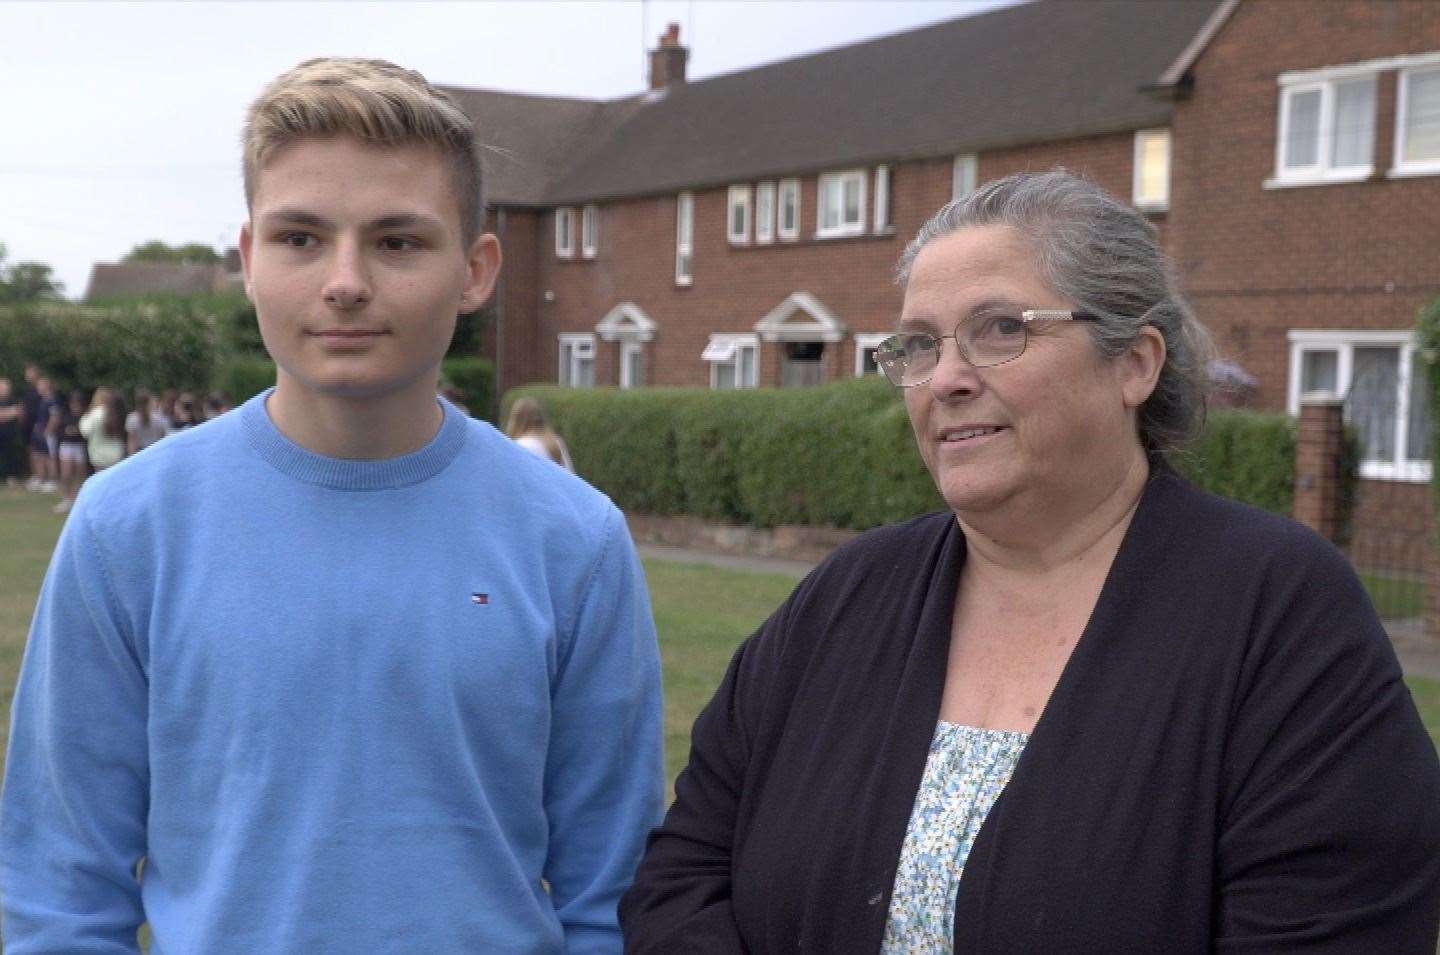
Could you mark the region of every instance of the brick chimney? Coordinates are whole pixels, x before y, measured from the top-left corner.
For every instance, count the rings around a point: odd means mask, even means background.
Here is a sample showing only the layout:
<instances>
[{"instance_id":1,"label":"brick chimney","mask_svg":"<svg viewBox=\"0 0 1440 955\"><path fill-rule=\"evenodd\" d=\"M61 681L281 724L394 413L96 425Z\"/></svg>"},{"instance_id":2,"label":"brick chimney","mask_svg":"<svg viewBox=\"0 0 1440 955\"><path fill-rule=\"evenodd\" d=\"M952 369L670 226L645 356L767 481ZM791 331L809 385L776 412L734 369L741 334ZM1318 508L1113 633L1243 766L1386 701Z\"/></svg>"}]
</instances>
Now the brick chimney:
<instances>
[{"instance_id":1,"label":"brick chimney","mask_svg":"<svg viewBox=\"0 0 1440 955\"><path fill-rule=\"evenodd\" d=\"M649 90L662 90L671 85L682 84L686 81L686 65L688 58L688 49L680 44L680 24L670 22L665 33L660 36L658 48L649 52Z\"/></svg>"}]
</instances>

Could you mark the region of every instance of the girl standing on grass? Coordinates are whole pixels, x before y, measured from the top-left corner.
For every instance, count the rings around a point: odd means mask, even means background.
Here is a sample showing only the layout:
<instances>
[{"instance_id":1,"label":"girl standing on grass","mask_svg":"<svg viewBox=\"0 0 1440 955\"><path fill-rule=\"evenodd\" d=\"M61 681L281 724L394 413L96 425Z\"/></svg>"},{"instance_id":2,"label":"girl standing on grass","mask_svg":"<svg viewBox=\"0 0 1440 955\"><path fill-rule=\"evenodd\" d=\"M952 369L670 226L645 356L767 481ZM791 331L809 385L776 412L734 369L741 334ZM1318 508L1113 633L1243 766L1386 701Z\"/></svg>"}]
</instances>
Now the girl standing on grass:
<instances>
[{"instance_id":1,"label":"girl standing on grass","mask_svg":"<svg viewBox=\"0 0 1440 955\"><path fill-rule=\"evenodd\" d=\"M127 454L133 454L155 443L168 434L170 430L170 421L159 409L155 398L146 388L136 388L134 396L136 409L128 414L125 421L125 430L127 434Z\"/></svg>"},{"instance_id":2,"label":"girl standing on grass","mask_svg":"<svg viewBox=\"0 0 1440 955\"><path fill-rule=\"evenodd\" d=\"M126 456L126 411L123 399L117 391L106 386L101 386L95 390L90 409L79 419L79 429L86 439L90 464L96 472L116 464Z\"/></svg>"}]
</instances>

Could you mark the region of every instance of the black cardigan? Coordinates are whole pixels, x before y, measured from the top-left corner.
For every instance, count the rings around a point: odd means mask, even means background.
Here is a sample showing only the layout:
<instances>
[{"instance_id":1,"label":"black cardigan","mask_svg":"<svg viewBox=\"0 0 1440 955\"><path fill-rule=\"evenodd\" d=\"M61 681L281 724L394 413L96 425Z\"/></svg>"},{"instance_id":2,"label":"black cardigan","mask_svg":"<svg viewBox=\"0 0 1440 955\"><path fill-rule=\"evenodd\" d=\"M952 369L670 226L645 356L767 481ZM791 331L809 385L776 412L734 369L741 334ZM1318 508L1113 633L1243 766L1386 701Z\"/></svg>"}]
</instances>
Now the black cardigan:
<instances>
[{"instance_id":1,"label":"black cardigan","mask_svg":"<svg viewBox=\"0 0 1440 955\"><path fill-rule=\"evenodd\" d=\"M1289 520L1203 493L1162 469L1149 482L1087 626L1006 787L977 837L960 883L955 920L957 953L1282 951L1433 954L1440 917L1440 766L1371 604L1344 556L1314 534ZM689 764L676 781L676 797L620 906L627 951L638 953L876 953L881 945L898 857L938 714L964 537L951 513L937 513L861 535L817 568L736 654L716 695L696 721Z\"/></svg>"}]
</instances>

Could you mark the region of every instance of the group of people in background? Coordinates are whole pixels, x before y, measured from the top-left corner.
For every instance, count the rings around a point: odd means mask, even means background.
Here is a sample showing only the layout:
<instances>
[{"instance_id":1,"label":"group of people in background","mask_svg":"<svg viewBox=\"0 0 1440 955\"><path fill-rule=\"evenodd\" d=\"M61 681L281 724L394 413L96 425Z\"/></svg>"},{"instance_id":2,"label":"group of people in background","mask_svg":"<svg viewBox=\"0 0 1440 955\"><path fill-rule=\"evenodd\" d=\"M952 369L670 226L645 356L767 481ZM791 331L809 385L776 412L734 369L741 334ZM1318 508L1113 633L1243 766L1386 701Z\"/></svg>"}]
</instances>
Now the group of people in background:
<instances>
[{"instance_id":1,"label":"group of people in background","mask_svg":"<svg viewBox=\"0 0 1440 955\"><path fill-rule=\"evenodd\" d=\"M11 379L0 376L0 476L9 487L23 483L28 490L63 495L54 508L57 513L68 512L86 478L163 439L166 435L195 426L231 409L232 405L226 395L214 391L202 401L193 393L169 389L156 393L139 387L128 397L122 390L104 385L88 390L78 387L64 394L49 375L32 363L25 366L23 389L17 392Z\"/></svg>"}]
</instances>

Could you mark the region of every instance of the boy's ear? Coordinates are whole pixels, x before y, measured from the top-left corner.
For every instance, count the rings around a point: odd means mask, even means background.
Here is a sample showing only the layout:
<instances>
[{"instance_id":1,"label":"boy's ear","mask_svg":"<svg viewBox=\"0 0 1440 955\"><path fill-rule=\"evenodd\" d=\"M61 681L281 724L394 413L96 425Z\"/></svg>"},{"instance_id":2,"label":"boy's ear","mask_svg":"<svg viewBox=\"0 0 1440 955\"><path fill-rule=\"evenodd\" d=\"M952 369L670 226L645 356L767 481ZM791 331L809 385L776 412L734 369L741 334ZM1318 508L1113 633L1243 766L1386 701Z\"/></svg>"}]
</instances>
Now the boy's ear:
<instances>
[{"instance_id":1,"label":"boy's ear","mask_svg":"<svg viewBox=\"0 0 1440 955\"><path fill-rule=\"evenodd\" d=\"M467 279L461 298L459 310L461 314L467 314L477 310L485 304L493 292L502 262L502 256L498 240L493 234L485 233L476 238L468 250L466 259Z\"/></svg>"},{"instance_id":2,"label":"boy's ear","mask_svg":"<svg viewBox=\"0 0 1440 955\"><path fill-rule=\"evenodd\" d=\"M239 250L241 261L245 296L254 305L254 297L252 289L251 277L252 235L250 224L248 221L242 224L239 239Z\"/></svg>"}]
</instances>

